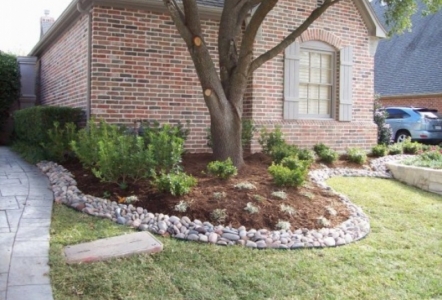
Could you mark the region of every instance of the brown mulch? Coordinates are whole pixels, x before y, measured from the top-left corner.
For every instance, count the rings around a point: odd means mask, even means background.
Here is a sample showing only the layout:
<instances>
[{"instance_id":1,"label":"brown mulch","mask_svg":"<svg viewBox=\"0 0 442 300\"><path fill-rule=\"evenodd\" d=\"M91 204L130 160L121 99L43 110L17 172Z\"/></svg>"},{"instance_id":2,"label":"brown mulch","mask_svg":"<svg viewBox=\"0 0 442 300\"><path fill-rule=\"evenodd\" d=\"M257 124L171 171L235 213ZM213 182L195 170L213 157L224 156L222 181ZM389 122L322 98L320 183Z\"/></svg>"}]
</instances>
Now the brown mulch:
<instances>
[{"instance_id":1,"label":"brown mulch","mask_svg":"<svg viewBox=\"0 0 442 300\"><path fill-rule=\"evenodd\" d=\"M180 216L187 216L191 219L197 219L218 224L211 216L211 212L217 209L226 209L227 217L224 224L236 227L243 225L249 229L274 229L279 220L290 221L292 230L300 228L317 229L322 227L318 222L318 218L323 216L331 221L331 226L335 226L348 219L349 215L348 209L337 197L311 183L299 188L281 188L274 185L267 169L271 163L271 159L267 155L259 153L245 155L245 166L239 171L237 176L227 180L222 180L206 174L206 166L212 159L212 154L186 154L183 158L184 171L197 179L198 183L189 194L179 197L157 192L151 185L148 180L139 181L135 184L128 184L127 188L121 190L120 185L100 182L90 171L83 169L79 161L71 161L62 165L75 176L78 187L83 193L99 197L110 196L109 200L116 201L121 200L126 196L136 195L140 201L132 204L146 208L149 212ZM239 190L233 187L240 182L248 182L253 184L258 188L255 190ZM344 160L340 160L329 167L361 168L361 166L349 163ZM173 209L181 200L188 202L190 206L184 214ZM259 213L251 214L244 209L249 201L260 208ZM289 205L295 208L296 213L292 215L282 212L280 208L281 204ZM284 200L273 197L271 192L284 190L288 197ZM217 192L225 192L227 196L219 200L213 196ZM329 216L326 207L331 207L337 212L337 216ZM315 163L311 169L321 168L320 164ZM257 201L255 195L261 196L265 200Z\"/></svg>"}]
</instances>

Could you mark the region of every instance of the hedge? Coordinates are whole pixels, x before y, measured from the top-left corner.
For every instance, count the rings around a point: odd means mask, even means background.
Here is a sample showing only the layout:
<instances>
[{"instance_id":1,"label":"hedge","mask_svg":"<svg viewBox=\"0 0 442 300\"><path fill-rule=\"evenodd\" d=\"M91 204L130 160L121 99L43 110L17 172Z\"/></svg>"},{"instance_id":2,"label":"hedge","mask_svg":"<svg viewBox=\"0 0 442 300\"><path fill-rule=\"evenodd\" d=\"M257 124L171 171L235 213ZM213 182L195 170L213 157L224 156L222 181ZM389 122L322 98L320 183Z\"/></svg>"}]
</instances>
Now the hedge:
<instances>
[{"instance_id":1,"label":"hedge","mask_svg":"<svg viewBox=\"0 0 442 300\"><path fill-rule=\"evenodd\" d=\"M19 99L20 91L20 71L16 56L9 54L0 51L0 128L8 117L8 113L9 109L13 103Z\"/></svg>"}]
</instances>

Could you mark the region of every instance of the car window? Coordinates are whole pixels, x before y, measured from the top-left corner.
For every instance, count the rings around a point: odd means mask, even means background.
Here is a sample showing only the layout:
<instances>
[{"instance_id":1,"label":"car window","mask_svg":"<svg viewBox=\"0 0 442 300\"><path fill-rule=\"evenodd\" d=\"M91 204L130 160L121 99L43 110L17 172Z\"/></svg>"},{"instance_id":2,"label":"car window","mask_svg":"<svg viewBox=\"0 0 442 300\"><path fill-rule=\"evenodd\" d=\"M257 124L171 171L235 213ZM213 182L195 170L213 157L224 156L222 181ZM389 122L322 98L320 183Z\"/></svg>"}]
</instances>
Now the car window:
<instances>
[{"instance_id":1,"label":"car window","mask_svg":"<svg viewBox=\"0 0 442 300\"><path fill-rule=\"evenodd\" d=\"M436 119L441 118L441 114L438 114L434 112L417 112L421 115L426 118L431 119Z\"/></svg>"},{"instance_id":2,"label":"car window","mask_svg":"<svg viewBox=\"0 0 442 300\"><path fill-rule=\"evenodd\" d=\"M389 109L387 108L386 110L388 114L387 119L402 119L410 117L410 115L404 111L400 109Z\"/></svg>"}]
</instances>

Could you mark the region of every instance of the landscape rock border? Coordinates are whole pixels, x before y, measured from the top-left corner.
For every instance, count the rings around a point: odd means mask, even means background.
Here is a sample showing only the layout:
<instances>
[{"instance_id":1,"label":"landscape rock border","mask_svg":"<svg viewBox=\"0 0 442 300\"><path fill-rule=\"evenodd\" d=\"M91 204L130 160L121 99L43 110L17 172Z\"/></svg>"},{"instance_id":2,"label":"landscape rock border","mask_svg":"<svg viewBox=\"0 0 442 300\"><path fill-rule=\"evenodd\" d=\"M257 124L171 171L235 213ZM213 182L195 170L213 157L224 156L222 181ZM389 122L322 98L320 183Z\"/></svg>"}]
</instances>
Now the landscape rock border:
<instances>
[{"instance_id":1,"label":"landscape rock border","mask_svg":"<svg viewBox=\"0 0 442 300\"><path fill-rule=\"evenodd\" d=\"M42 161L36 165L48 176L54 196L55 201L64 204L84 213L95 216L106 218L123 225L127 225L142 231L148 230L153 233L161 235L169 234L178 239L223 245L240 245L245 247L262 249L266 248L289 249L330 247L348 244L364 238L370 231L369 219L364 213L361 208L351 202L347 196L338 194L342 202L349 208L350 218L333 228L323 228L318 230L298 229L294 231L288 230L278 230L272 231L265 229L247 229L243 226L235 228L219 225L214 226L210 223L197 220L192 221L187 217L170 216L159 213L152 213L140 207L136 207L131 204L119 204L113 201L84 194L77 188L77 184L71 173L62 166L50 161ZM403 159L409 156L395 155L376 159L371 162L371 168L364 169L324 168L309 172L309 180L331 193L337 194L324 181L335 176L356 176L386 178L393 178L385 166L386 162Z\"/></svg>"}]
</instances>

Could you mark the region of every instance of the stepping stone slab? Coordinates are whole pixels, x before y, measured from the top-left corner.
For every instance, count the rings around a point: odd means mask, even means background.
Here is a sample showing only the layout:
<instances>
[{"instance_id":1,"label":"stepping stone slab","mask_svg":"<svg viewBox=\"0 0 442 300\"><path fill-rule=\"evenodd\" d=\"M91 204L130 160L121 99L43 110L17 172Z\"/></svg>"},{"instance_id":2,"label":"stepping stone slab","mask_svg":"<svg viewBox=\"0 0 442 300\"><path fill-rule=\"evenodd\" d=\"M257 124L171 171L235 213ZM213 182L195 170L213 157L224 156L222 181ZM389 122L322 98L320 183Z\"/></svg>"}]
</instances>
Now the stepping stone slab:
<instances>
[{"instance_id":1,"label":"stepping stone slab","mask_svg":"<svg viewBox=\"0 0 442 300\"><path fill-rule=\"evenodd\" d=\"M163 244L159 241L148 232L139 232L98 240L91 242L68 246L65 247L64 252L68 264L93 262L106 260L112 258L129 256L135 254L146 253L150 254L159 252L163 250Z\"/></svg>"}]
</instances>

